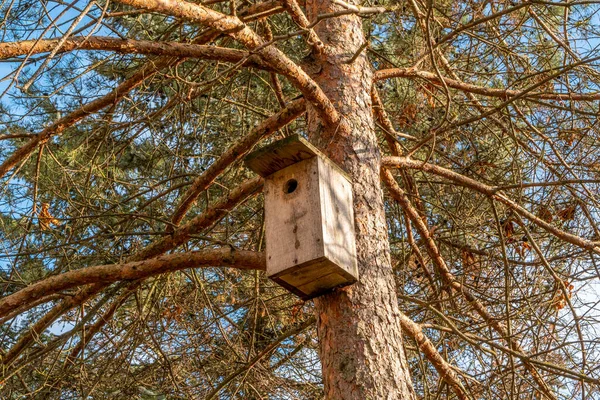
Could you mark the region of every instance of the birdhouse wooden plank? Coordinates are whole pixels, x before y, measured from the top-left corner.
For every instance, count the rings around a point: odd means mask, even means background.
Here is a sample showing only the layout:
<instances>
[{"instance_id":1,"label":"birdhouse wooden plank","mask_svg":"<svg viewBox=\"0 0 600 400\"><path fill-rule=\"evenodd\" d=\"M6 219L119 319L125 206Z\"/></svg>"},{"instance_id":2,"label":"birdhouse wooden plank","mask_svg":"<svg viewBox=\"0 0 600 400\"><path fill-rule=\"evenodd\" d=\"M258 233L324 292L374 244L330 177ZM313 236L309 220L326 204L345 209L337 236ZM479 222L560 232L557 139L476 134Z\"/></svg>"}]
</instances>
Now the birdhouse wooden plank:
<instances>
[{"instance_id":1,"label":"birdhouse wooden plank","mask_svg":"<svg viewBox=\"0 0 600 400\"><path fill-rule=\"evenodd\" d=\"M253 152L245 160L248 167L265 178L265 224L267 263L267 275L273 280L304 299L309 299L330 291L335 288L353 283L358 279L351 181L347 174L312 145L298 136L291 136Z\"/></svg>"}]
</instances>

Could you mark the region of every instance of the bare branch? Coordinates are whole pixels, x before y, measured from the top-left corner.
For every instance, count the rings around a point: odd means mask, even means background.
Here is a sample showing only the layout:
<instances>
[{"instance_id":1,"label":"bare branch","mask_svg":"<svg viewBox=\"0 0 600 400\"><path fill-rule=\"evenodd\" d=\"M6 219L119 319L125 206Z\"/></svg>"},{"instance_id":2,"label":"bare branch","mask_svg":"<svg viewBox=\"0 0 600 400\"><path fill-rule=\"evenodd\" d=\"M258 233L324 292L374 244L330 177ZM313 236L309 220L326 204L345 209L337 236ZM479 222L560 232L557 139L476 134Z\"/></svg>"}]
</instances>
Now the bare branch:
<instances>
[{"instance_id":1,"label":"bare branch","mask_svg":"<svg viewBox=\"0 0 600 400\"><path fill-rule=\"evenodd\" d=\"M506 329L500 321L492 315L482 303L477 299L473 293L454 277L450 271L437 246L431 236L428 228L404 192L398 185L389 170L382 168L382 178L389 190L391 195L402 207L409 217L423 239L426 249L444 280L450 287L462 295L487 324L497 332L503 338L508 342L511 347L523 353L522 349L518 341L512 336L508 335ZM556 400L556 396L551 391L542 377L536 369L529 361L527 356L521 358L527 368L545 396L549 399Z\"/></svg>"},{"instance_id":2,"label":"bare branch","mask_svg":"<svg viewBox=\"0 0 600 400\"><path fill-rule=\"evenodd\" d=\"M313 47L314 51L318 54L323 51L324 45L312 28L308 28L310 25L310 23L302 11L296 0L282 0L287 10L296 24L302 28L308 29L308 43Z\"/></svg>"},{"instance_id":3,"label":"bare branch","mask_svg":"<svg viewBox=\"0 0 600 400\"><path fill-rule=\"evenodd\" d=\"M86 104L50 125L17 150L0 164L0 179L21 161L26 159L29 155L39 144L44 143L51 137L55 135L61 134L67 129L88 116L104 108L116 103L129 92L151 77L161 69L180 63L183 59L168 57L161 57L147 63L140 71L119 85L110 93L100 98ZM244 20L251 20L263 16L263 14L270 15L273 11L273 3L269 2L259 4L257 7L251 7L246 10L250 13L256 13L245 18ZM218 32L212 31L208 31L196 38L195 44L204 43L208 42L218 36Z\"/></svg>"},{"instance_id":4,"label":"bare branch","mask_svg":"<svg viewBox=\"0 0 600 400\"><path fill-rule=\"evenodd\" d=\"M537 92L527 93L527 89L522 90L500 89L483 87L471 84L445 77L443 77L443 82L449 87L470 93L478 94L484 96L506 99L513 97L521 97L526 92L526 98L532 98L550 100L569 100L592 101L600 99L600 93L559 93ZM435 84L441 84L439 77L434 73L413 68L393 68L376 71L374 77L375 81L388 79L396 77L409 78L419 78L424 79Z\"/></svg>"},{"instance_id":5,"label":"bare branch","mask_svg":"<svg viewBox=\"0 0 600 400\"><path fill-rule=\"evenodd\" d=\"M196 58L236 63L243 62L244 66L256 67L268 70L272 69L259 57L240 50L204 45L175 42L161 42L142 40L122 39L98 36L86 37L80 36L67 39L61 46L59 53L64 53L79 50L90 50L109 51L127 54L139 54L186 58ZM6 59L16 57L21 55L42 53L50 51L57 45L60 39L36 40L0 43L0 59Z\"/></svg>"},{"instance_id":6,"label":"bare branch","mask_svg":"<svg viewBox=\"0 0 600 400\"><path fill-rule=\"evenodd\" d=\"M52 324L55 320L68 311L84 303L100 292L106 286L101 283L95 283L84 288L71 297L64 300L54 307L41 318L31 326L27 332L20 336L18 340L1 359L2 363L5 365L12 363L19 354L37 337ZM4 310L3 315L15 308L22 306L28 302L19 302L18 305L13 305L9 306ZM10 295L0 300L3 303ZM46 297L43 293L38 298Z\"/></svg>"},{"instance_id":7,"label":"bare branch","mask_svg":"<svg viewBox=\"0 0 600 400\"><path fill-rule=\"evenodd\" d=\"M421 327L404 314L400 312L400 321L403 331L411 336L415 341L419 347L419 349L434 366L440 375L441 378L448 383L459 399L464 400L469 398L466 393L455 372L445 359L440 355L433 344L423 333Z\"/></svg>"},{"instance_id":8,"label":"bare branch","mask_svg":"<svg viewBox=\"0 0 600 400\"><path fill-rule=\"evenodd\" d=\"M205 7L201 5L180 0L117 0L120 2L138 8L173 16L194 22L205 24L223 33L227 34L258 54L278 72L287 77L304 96L306 100L315 108L325 125L333 129L347 129L340 115L331 102L316 83L297 65L278 49L273 46L264 47L265 43L262 38L236 17L226 15Z\"/></svg>"},{"instance_id":9,"label":"bare branch","mask_svg":"<svg viewBox=\"0 0 600 400\"><path fill-rule=\"evenodd\" d=\"M183 253L165 255L152 259L122 264L112 264L89 267L71 271L45 279L29 286L0 300L0 318L14 308L20 307L41 297L64 290L88 284L109 284L117 281L142 279L159 274L190 268L226 265L232 267L242 269L253 269L264 270L264 254L249 251L237 250L230 248L212 249Z\"/></svg>"},{"instance_id":10,"label":"bare branch","mask_svg":"<svg viewBox=\"0 0 600 400\"><path fill-rule=\"evenodd\" d=\"M443 177L469 188L473 189L502 203L529 220L560 239L585 249L600 254L600 248L597 243L563 231L555 226L543 220L500 193L498 193L498 189L487 185L439 166L415 160L405 157L385 157L382 161L382 165L388 168L392 167L417 169Z\"/></svg>"},{"instance_id":11,"label":"bare branch","mask_svg":"<svg viewBox=\"0 0 600 400\"><path fill-rule=\"evenodd\" d=\"M256 143L274 133L301 115L305 110L305 106L303 98L290 103L284 108L264 121L256 127L247 135L232 146L226 151L202 174L196 179L192 185L182 197L180 202L173 216L171 221L173 225L178 225L197 198L226 168L249 152Z\"/></svg>"}]
</instances>

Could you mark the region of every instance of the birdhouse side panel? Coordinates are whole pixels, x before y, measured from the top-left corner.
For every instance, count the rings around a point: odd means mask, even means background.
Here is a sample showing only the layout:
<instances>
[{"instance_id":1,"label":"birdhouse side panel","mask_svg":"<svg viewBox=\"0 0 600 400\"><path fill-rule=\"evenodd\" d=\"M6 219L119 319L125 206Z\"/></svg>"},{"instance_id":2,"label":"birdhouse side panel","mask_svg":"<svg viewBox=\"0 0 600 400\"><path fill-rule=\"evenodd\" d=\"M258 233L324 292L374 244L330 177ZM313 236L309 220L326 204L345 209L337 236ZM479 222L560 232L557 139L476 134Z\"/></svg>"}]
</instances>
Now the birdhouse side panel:
<instances>
[{"instance_id":1,"label":"birdhouse side panel","mask_svg":"<svg viewBox=\"0 0 600 400\"><path fill-rule=\"evenodd\" d=\"M358 272L356 255L355 234L352 187L351 182L326 160L319 160L320 192L320 201L323 224L324 251L327 258L358 280Z\"/></svg>"},{"instance_id":2,"label":"birdhouse side panel","mask_svg":"<svg viewBox=\"0 0 600 400\"><path fill-rule=\"evenodd\" d=\"M265 222L267 261L267 275L272 276L294 267L320 258L324 256L319 190L318 167L318 161L316 157L289 166L267 177L265 181Z\"/></svg>"}]
</instances>

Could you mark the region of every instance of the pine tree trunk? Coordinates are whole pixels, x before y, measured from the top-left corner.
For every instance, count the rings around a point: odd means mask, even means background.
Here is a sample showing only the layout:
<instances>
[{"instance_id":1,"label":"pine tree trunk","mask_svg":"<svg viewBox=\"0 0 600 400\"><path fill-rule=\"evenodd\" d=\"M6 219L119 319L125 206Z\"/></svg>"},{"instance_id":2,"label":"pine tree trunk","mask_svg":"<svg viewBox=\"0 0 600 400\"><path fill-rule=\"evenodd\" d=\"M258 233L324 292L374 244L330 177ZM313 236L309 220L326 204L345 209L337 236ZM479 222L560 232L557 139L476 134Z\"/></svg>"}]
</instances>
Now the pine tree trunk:
<instances>
[{"instance_id":1,"label":"pine tree trunk","mask_svg":"<svg viewBox=\"0 0 600 400\"><path fill-rule=\"evenodd\" d=\"M349 172L353 180L355 223L360 281L354 285L316 299L321 362L327 399L415 399L403 349L394 277L392 272L380 177L380 154L374 128L370 93L372 82L372 72L363 46L365 39L360 18L354 14L322 20L314 29L325 46L323 53L312 55L307 70L322 88L351 127L346 133L339 130L327 131L319 122L315 110L308 107L308 117L311 140L333 160ZM306 0L307 17L311 22L317 15L342 10L332 0ZM361 48L363 52L355 56Z\"/></svg>"}]
</instances>

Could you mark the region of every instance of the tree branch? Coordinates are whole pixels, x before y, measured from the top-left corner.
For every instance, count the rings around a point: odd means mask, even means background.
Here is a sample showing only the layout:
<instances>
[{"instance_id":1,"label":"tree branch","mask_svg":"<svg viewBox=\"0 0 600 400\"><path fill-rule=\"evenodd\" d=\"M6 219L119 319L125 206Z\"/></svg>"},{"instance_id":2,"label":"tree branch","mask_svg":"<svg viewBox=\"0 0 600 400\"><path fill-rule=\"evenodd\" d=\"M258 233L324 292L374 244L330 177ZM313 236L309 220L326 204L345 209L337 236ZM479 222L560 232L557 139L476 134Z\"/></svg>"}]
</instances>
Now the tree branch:
<instances>
[{"instance_id":1,"label":"tree branch","mask_svg":"<svg viewBox=\"0 0 600 400\"><path fill-rule=\"evenodd\" d=\"M482 319L516 350L526 356L521 358L526 368L531 374L545 396L552 400L556 400L556 396L551 391L537 370L528 359L518 341L513 337L508 335L506 328L487 309L468 288L463 285L452 273L448 267L432 237L426 224L412 205L408 197L399 186L389 170L382 168L382 178L388 189L393 199L398 202L409 217L419 233L429 255L438 269L445 283L462 295Z\"/></svg>"},{"instance_id":2,"label":"tree branch","mask_svg":"<svg viewBox=\"0 0 600 400\"><path fill-rule=\"evenodd\" d=\"M182 58L164 57L160 57L154 60L150 60L142 70L119 85L113 91L102 97L86 104L50 125L24 145L18 149L0 165L0 179L16 165L27 158L30 153L41 143L45 142L54 135L61 134L67 129L87 116L96 112L110 105L115 104L130 91L162 69L181 62ZM248 8L246 11L249 15L243 21L248 21L271 14L274 8L279 9L271 2L266 2ZM205 43L210 41L219 35L219 31L210 30L194 40L194 44Z\"/></svg>"},{"instance_id":3,"label":"tree branch","mask_svg":"<svg viewBox=\"0 0 600 400\"><path fill-rule=\"evenodd\" d=\"M269 70L273 69L256 55L252 55L244 51L220 47L176 42L159 42L143 40L122 39L98 36L86 37L80 36L67 39L61 46L59 53L64 53L76 50L89 50L112 51L120 53L128 53L185 58L196 58L236 63L242 61L244 66L249 66ZM61 39L50 39L48 40L31 40L15 42L0 43L0 59L5 59L23 55L41 53L50 51L58 44Z\"/></svg>"},{"instance_id":4,"label":"tree branch","mask_svg":"<svg viewBox=\"0 0 600 400\"><path fill-rule=\"evenodd\" d=\"M462 91L490 97L495 97L503 99L522 96L528 90L517 90L489 88L475 85L449 78L443 76L443 80L447 86ZM383 80L397 77L404 78L420 78L439 85L442 84L439 77L434 73L413 68L392 68L380 70L375 72L374 77L375 81ZM600 100L600 93L552 93L534 92L526 95L527 98L532 98L550 100L568 100L591 101Z\"/></svg>"},{"instance_id":5,"label":"tree branch","mask_svg":"<svg viewBox=\"0 0 600 400\"><path fill-rule=\"evenodd\" d=\"M387 168L404 168L417 169L443 177L463 186L473 189L504 204L522 216L554 235L558 238L582 248L593 251L600 254L600 248L597 243L566 232L543 220L508 198L502 194L497 192L499 189L486 185L480 182L439 166L415 160L405 157L384 157L382 160L382 165Z\"/></svg>"},{"instance_id":6,"label":"tree branch","mask_svg":"<svg viewBox=\"0 0 600 400\"><path fill-rule=\"evenodd\" d=\"M242 373L252 368L255 364L272 351L284 340L291 336L296 335L315 323L316 318L313 316L299 325L283 333L261 351L244 365L235 370L234 372L222 380L210 393L205 396L205 400L209 400L213 398L236 377Z\"/></svg>"},{"instance_id":7,"label":"tree branch","mask_svg":"<svg viewBox=\"0 0 600 400\"><path fill-rule=\"evenodd\" d=\"M11 363L31 342L45 330L58 318L66 312L77 306L86 302L103 289L105 285L101 283L96 283L81 290L74 295L64 300L54 307L41 318L31 326L27 332L20 336L18 340L4 356L0 357L2 364L7 365ZM3 315L15 308L19 308L18 304L5 309ZM45 297L46 294L43 293L36 298ZM7 296L0 301L3 302L11 296ZM23 305L28 302L17 303Z\"/></svg>"},{"instance_id":8,"label":"tree branch","mask_svg":"<svg viewBox=\"0 0 600 400\"><path fill-rule=\"evenodd\" d=\"M152 244L130 258L129 263L143 260L163 254L188 240L191 235L209 227L225 215L229 211L262 188L263 182L262 178L258 177L245 182L215 203L199 216L193 219L170 235ZM37 335L44 331L55 320L65 312L85 302L107 287L111 283L96 283L80 290L73 296L66 299L56 305L49 311L25 333L7 354L13 360L31 341ZM31 308L32 304L38 306L37 300L24 303L30 306L11 307L4 314L14 315L14 309L18 309L23 312ZM107 320L93 326L98 331ZM44 293L43 298L47 299L52 298ZM6 356L3 360L11 361ZM129 289L128 296L133 292ZM86 340L91 341L91 336Z\"/></svg>"},{"instance_id":9,"label":"tree branch","mask_svg":"<svg viewBox=\"0 0 600 400\"><path fill-rule=\"evenodd\" d=\"M348 128L342 120L340 115L331 102L321 89L309 75L277 48L273 46L267 46L264 40L237 17L226 15L205 7L201 5L180 0L117 0L121 3L150 11L172 16L193 22L207 25L230 36L258 54L278 72L287 77L296 88L301 91L305 98L317 111L320 118L327 127L344 131Z\"/></svg>"},{"instance_id":10,"label":"tree branch","mask_svg":"<svg viewBox=\"0 0 600 400\"><path fill-rule=\"evenodd\" d=\"M441 378L448 383L459 399L464 400L468 399L465 390L451 366L439 353L431 341L424 335L420 326L403 313L400 313L399 317L402 329L406 333L413 337L420 350L437 370Z\"/></svg>"},{"instance_id":11,"label":"tree branch","mask_svg":"<svg viewBox=\"0 0 600 400\"><path fill-rule=\"evenodd\" d=\"M170 235L164 237L148 246L138 253L133 256L129 261L139 261L158 256L184 243L189 239L191 235L196 234L209 227L228 213L229 211L249 197L256 194L262 189L264 182L261 177L255 177L239 185L226 196L225 196L205 210L202 214L194 218L182 226L178 228Z\"/></svg>"},{"instance_id":12,"label":"tree branch","mask_svg":"<svg viewBox=\"0 0 600 400\"><path fill-rule=\"evenodd\" d=\"M173 216L171 221L173 225L178 225L197 198L219 175L225 169L234 162L238 160L251 150L256 143L274 133L301 115L305 110L305 104L304 99L299 99L290 103L284 108L264 121L253 129L249 134L237 142L221 155L203 174L196 178L193 184L183 196Z\"/></svg>"},{"instance_id":13,"label":"tree branch","mask_svg":"<svg viewBox=\"0 0 600 400\"><path fill-rule=\"evenodd\" d=\"M318 54L322 52L324 47L323 43L312 28L309 29L310 23L298 4L295 0L282 0L283 4L284 4L286 9L296 24L302 28L308 29L308 42L312 47L314 51Z\"/></svg>"},{"instance_id":14,"label":"tree branch","mask_svg":"<svg viewBox=\"0 0 600 400\"><path fill-rule=\"evenodd\" d=\"M60 134L73 125L87 116L117 102L130 91L142 83L147 78L153 75L159 69L169 64L165 61L155 64L150 62L139 72L117 86L117 88L108 94L82 106L78 109L59 119L47 127L8 157L4 161L0 166L0 179L17 164L24 159L40 145L48 141L50 137Z\"/></svg>"},{"instance_id":15,"label":"tree branch","mask_svg":"<svg viewBox=\"0 0 600 400\"><path fill-rule=\"evenodd\" d=\"M235 250L228 248L222 249L212 249L166 255L151 259L123 264L112 264L89 267L71 271L44 279L1 299L0 304L0 317L15 308L36 300L41 297L64 290L88 284L96 284L100 283L107 284L123 280L137 280L164 273L171 272L183 269L225 265L240 269L265 270L264 254L251 251Z\"/></svg>"}]
</instances>

